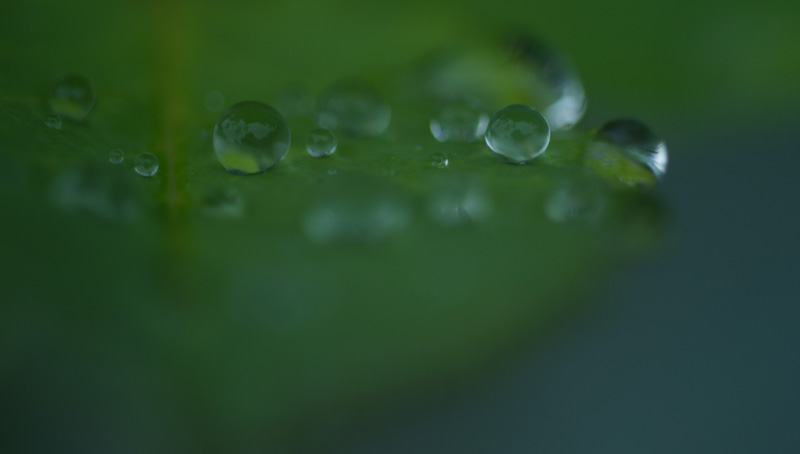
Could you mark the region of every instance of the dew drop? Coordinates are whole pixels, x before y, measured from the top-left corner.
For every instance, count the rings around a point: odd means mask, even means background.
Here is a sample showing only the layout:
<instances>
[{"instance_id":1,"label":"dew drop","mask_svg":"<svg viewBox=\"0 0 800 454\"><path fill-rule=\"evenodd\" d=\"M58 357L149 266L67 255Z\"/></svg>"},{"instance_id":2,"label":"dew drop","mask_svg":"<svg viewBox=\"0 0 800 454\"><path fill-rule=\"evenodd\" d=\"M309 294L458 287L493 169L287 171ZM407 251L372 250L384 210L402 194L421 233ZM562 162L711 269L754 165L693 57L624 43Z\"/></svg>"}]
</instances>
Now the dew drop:
<instances>
[{"instance_id":1,"label":"dew drop","mask_svg":"<svg viewBox=\"0 0 800 454\"><path fill-rule=\"evenodd\" d=\"M218 160L230 173L246 175L263 172L281 161L287 154L291 140L290 129L285 119L277 110L261 102L246 101L233 105L221 114L215 126L213 140L215 152Z\"/></svg>"},{"instance_id":2,"label":"dew drop","mask_svg":"<svg viewBox=\"0 0 800 454\"><path fill-rule=\"evenodd\" d=\"M139 155L136 159L134 169L139 175L146 177L151 177L156 174L159 168L159 163L157 157L153 154L148 152L144 152Z\"/></svg>"},{"instance_id":3,"label":"dew drop","mask_svg":"<svg viewBox=\"0 0 800 454\"><path fill-rule=\"evenodd\" d=\"M221 111L224 106L225 100L224 95L218 91L214 90L210 90L206 95L204 100L204 104L207 110L211 112L217 112Z\"/></svg>"},{"instance_id":4,"label":"dew drop","mask_svg":"<svg viewBox=\"0 0 800 454\"><path fill-rule=\"evenodd\" d=\"M432 165L435 167L440 168L444 168L448 166L449 165L449 161L448 157L443 154L439 153L438 153L433 156Z\"/></svg>"},{"instance_id":5,"label":"dew drop","mask_svg":"<svg viewBox=\"0 0 800 454\"><path fill-rule=\"evenodd\" d=\"M493 115L489 123L485 138L486 143L492 151L504 157L511 162L521 164L526 163L545 152L550 140L550 129L546 119L536 110L531 107L523 105L511 105L501 109Z\"/></svg>"},{"instance_id":6,"label":"dew drop","mask_svg":"<svg viewBox=\"0 0 800 454\"><path fill-rule=\"evenodd\" d=\"M480 109L474 106L474 103L461 100L445 104L430 121L430 130L435 139L441 142L473 142L479 139L485 133L489 120L489 116Z\"/></svg>"},{"instance_id":7,"label":"dew drop","mask_svg":"<svg viewBox=\"0 0 800 454\"><path fill-rule=\"evenodd\" d=\"M350 134L364 136L375 136L384 133L389 125L391 118L391 107L370 88L361 82L343 82L329 88L320 98L317 107L317 121L320 126L328 129L340 131Z\"/></svg>"},{"instance_id":8,"label":"dew drop","mask_svg":"<svg viewBox=\"0 0 800 454\"><path fill-rule=\"evenodd\" d=\"M45 122L46 126L47 126L54 129L61 129L62 125L62 122L60 117L56 115L51 115L46 118Z\"/></svg>"},{"instance_id":9,"label":"dew drop","mask_svg":"<svg viewBox=\"0 0 800 454\"><path fill-rule=\"evenodd\" d=\"M96 100L96 96L92 83L85 76L77 74L69 74L57 80L54 88L49 100L49 106L52 113L63 118L78 122L84 121L94 107Z\"/></svg>"},{"instance_id":10,"label":"dew drop","mask_svg":"<svg viewBox=\"0 0 800 454\"><path fill-rule=\"evenodd\" d=\"M335 169L331 169L326 172L330 175L335 175L337 174L337 170Z\"/></svg>"},{"instance_id":11,"label":"dew drop","mask_svg":"<svg viewBox=\"0 0 800 454\"><path fill-rule=\"evenodd\" d=\"M124 152L120 149L113 149L109 154L109 161L113 164L121 164L124 160Z\"/></svg>"},{"instance_id":12,"label":"dew drop","mask_svg":"<svg viewBox=\"0 0 800 454\"><path fill-rule=\"evenodd\" d=\"M334 133L328 129L322 128L316 128L309 133L306 143L306 148L309 154L313 157L321 157L333 154L337 150L338 141Z\"/></svg>"},{"instance_id":13,"label":"dew drop","mask_svg":"<svg viewBox=\"0 0 800 454\"><path fill-rule=\"evenodd\" d=\"M665 142L647 126L639 121L627 119L621 119L609 122L604 125L594 134L587 147L584 164L591 171L603 177L617 180L628 186L652 187L666 174L668 160L668 152Z\"/></svg>"}]
</instances>

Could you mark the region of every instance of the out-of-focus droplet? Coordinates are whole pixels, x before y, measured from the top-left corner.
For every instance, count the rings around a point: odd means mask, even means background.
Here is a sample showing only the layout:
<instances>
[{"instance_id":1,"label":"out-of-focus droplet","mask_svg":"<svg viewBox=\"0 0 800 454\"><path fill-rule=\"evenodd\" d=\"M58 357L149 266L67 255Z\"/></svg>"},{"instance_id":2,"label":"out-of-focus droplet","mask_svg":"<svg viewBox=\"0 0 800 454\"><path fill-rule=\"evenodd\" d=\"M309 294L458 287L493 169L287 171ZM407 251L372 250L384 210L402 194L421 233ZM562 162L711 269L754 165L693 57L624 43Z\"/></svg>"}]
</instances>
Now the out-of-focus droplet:
<instances>
[{"instance_id":1,"label":"out-of-focus droplet","mask_svg":"<svg viewBox=\"0 0 800 454\"><path fill-rule=\"evenodd\" d=\"M336 151L338 144L338 140L333 132L324 128L316 128L309 133L306 143L306 148L309 154L313 157L321 157L331 155Z\"/></svg>"},{"instance_id":2,"label":"out-of-focus droplet","mask_svg":"<svg viewBox=\"0 0 800 454\"><path fill-rule=\"evenodd\" d=\"M439 153L433 155L432 164L435 167L440 168L444 168L448 166L450 161L448 157L446 155Z\"/></svg>"},{"instance_id":3,"label":"out-of-focus droplet","mask_svg":"<svg viewBox=\"0 0 800 454\"><path fill-rule=\"evenodd\" d=\"M473 142L480 139L485 132L489 121L489 115L479 108L474 103L463 100L458 100L444 104L430 121L430 130L435 139L441 142Z\"/></svg>"},{"instance_id":4,"label":"out-of-focus droplet","mask_svg":"<svg viewBox=\"0 0 800 454\"><path fill-rule=\"evenodd\" d=\"M609 122L602 126L594 135L587 146L584 163L591 172L606 178L619 181L628 186L652 187L666 174L668 162L668 152L665 142L647 126L639 121L627 119L621 119Z\"/></svg>"},{"instance_id":5,"label":"out-of-focus droplet","mask_svg":"<svg viewBox=\"0 0 800 454\"><path fill-rule=\"evenodd\" d=\"M64 210L79 213L85 213L102 219L114 221L127 221L137 217L139 210L137 194L128 174L121 168L102 166L92 163L64 171L55 178L52 187L52 196L54 203Z\"/></svg>"},{"instance_id":6,"label":"out-of-focus droplet","mask_svg":"<svg viewBox=\"0 0 800 454\"><path fill-rule=\"evenodd\" d=\"M47 117L45 121L45 125L51 128L56 129L61 129L62 125L62 122L60 117L56 115L52 115Z\"/></svg>"},{"instance_id":7,"label":"out-of-focus droplet","mask_svg":"<svg viewBox=\"0 0 800 454\"><path fill-rule=\"evenodd\" d=\"M493 209L491 201L482 184L470 179L460 178L447 180L434 189L428 203L428 213L435 222L446 227L450 227L478 222L488 217Z\"/></svg>"},{"instance_id":8,"label":"out-of-focus droplet","mask_svg":"<svg viewBox=\"0 0 800 454\"><path fill-rule=\"evenodd\" d=\"M580 183L569 183L560 185L546 197L544 204L544 211L547 218L556 223L581 222L592 225L597 223L606 204L606 192L600 185L584 182Z\"/></svg>"},{"instance_id":9,"label":"out-of-focus droplet","mask_svg":"<svg viewBox=\"0 0 800 454\"><path fill-rule=\"evenodd\" d=\"M375 136L384 133L389 125L391 118L391 107L377 93L363 83L357 82L342 82L333 86L320 96L317 106L317 121L320 126L329 129L362 136Z\"/></svg>"},{"instance_id":10,"label":"out-of-focus droplet","mask_svg":"<svg viewBox=\"0 0 800 454\"><path fill-rule=\"evenodd\" d=\"M277 110L261 102L246 101L233 105L220 115L214 130L214 149L219 162L232 174L252 174L265 171L282 160L288 152L291 139L290 129L285 119Z\"/></svg>"},{"instance_id":11,"label":"out-of-focus droplet","mask_svg":"<svg viewBox=\"0 0 800 454\"><path fill-rule=\"evenodd\" d=\"M151 177L155 175L159 168L159 163L157 158L154 154L147 152L143 152L135 159L134 166L134 170L140 175L144 177Z\"/></svg>"},{"instance_id":12,"label":"out-of-focus droplet","mask_svg":"<svg viewBox=\"0 0 800 454\"><path fill-rule=\"evenodd\" d=\"M203 213L209 216L223 218L238 218L243 216L245 207L244 199L239 191L232 187L230 188L220 189L213 191L206 196L203 205Z\"/></svg>"},{"instance_id":13,"label":"out-of-focus droplet","mask_svg":"<svg viewBox=\"0 0 800 454\"><path fill-rule=\"evenodd\" d=\"M218 112L222 110L225 104L225 99L223 94L215 90L210 90L206 95L204 99L204 104L207 110L211 112Z\"/></svg>"},{"instance_id":14,"label":"out-of-focus droplet","mask_svg":"<svg viewBox=\"0 0 800 454\"><path fill-rule=\"evenodd\" d=\"M282 113L288 117L296 117L309 114L314 109L314 99L308 89L300 85L295 84L286 87L279 92L276 98L276 106Z\"/></svg>"},{"instance_id":15,"label":"out-of-focus droplet","mask_svg":"<svg viewBox=\"0 0 800 454\"><path fill-rule=\"evenodd\" d=\"M124 160L124 152L120 149L113 149L109 154L109 161L113 164L121 164Z\"/></svg>"},{"instance_id":16,"label":"out-of-focus droplet","mask_svg":"<svg viewBox=\"0 0 800 454\"><path fill-rule=\"evenodd\" d=\"M486 143L492 151L504 157L511 162L520 164L528 162L545 152L550 140L550 131L547 121L539 112L531 107L523 105L510 105L496 112L491 119L485 137Z\"/></svg>"},{"instance_id":17,"label":"out-of-focus droplet","mask_svg":"<svg viewBox=\"0 0 800 454\"><path fill-rule=\"evenodd\" d=\"M49 100L50 111L57 116L77 122L84 121L94 107L96 101L96 97L93 85L87 77L77 74L70 74L58 79Z\"/></svg>"}]
</instances>

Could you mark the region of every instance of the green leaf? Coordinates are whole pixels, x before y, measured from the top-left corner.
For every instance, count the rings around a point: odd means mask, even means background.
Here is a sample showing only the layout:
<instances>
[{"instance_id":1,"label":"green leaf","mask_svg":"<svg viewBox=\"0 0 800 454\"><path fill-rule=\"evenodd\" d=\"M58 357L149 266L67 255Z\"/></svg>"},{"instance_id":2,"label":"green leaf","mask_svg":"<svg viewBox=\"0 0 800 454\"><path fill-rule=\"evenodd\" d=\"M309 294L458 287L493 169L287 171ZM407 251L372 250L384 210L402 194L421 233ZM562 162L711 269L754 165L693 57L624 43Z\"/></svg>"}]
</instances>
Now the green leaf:
<instances>
[{"instance_id":1,"label":"green leaf","mask_svg":"<svg viewBox=\"0 0 800 454\"><path fill-rule=\"evenodd\" d=\"M148 451L196 445L230 452L256 446L295 447L324 415L352 412L399 392L457 377L486 364L520 342L545 331L581 297L601 286L609 266L647 251L657 242L663 223L663 208L652 194L617 188L586 174L580 166L588 132L556 134L546 154L528 165L508 165L481 144L439 144L428 132L431 102L409 99L402 86L420 58L458 36L459 21L442 10L421 14L421 5L390 15L376 10L369 22L338 8L318 5L316 15L291 2L214 4L171 2L116 4L50 2L14 4L2 20L0 92L0 197L3 202L3 259L0 268L0 372L4 412L17 415L15 443L83 447L97 438L112 450ZM392 103L391 129L377 138L342 136L336 154L315 160L303 150L304 137L314 126L310 116L290 117L293 140L287 159L263 174L245 177L227 173L214 157L210 136L217 114L204 109L205 94L214 89L225 95L227 105L246 99L275 103L282 88L299 81L315 93L339 79L354 76L370 81ZM60 130L46 127L46 96L57 77L73 71L88 75L97 87L98 103L84 124L65 121ZM454 196L480 200L480 215L454 210L441 224L434 214ZM147 150L159 157L160 171L150 179L133 172L134 157ZM315 237L314 210L332 208L344 221ZM109 152L117 147L126 153L122 165L108 163ZM447 168L431 165L441 154L449 159Z\"/></svg>"}]
</instances>

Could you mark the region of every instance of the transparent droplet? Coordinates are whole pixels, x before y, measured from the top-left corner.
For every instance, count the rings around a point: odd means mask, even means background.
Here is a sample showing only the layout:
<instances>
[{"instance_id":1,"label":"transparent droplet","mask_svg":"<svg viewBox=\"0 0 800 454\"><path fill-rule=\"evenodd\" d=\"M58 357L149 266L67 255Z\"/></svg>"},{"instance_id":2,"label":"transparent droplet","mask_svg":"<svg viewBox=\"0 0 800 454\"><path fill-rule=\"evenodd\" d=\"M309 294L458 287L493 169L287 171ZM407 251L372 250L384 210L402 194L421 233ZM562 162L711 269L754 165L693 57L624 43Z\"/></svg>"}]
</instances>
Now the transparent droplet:
<instances>
[{"instance_id":1,"label":"transparent droplet","mask_svg":"<svg viewBox=\"0 0 800 454\"><path fill-rule=\"evenodd\" d=\"M109 161L113 164L121 164L124 160L124 152L120 149L113 149L109 154Z\"/></svg>"},{"instance_id":2,"label":"transparent droplet","mask_svg":"<svg viewBox=\"0 0 800 454\"><path fill-rule=\"evenodd\" d=\"M150 177L156 174L159 168L159 163L157 157L153 154L148 152L144 152L137 157L134 163L134 170L140 175L146 177Z\"/></svg>"},{"instance_id":3,"label":"transparent droplet","mask_svg":"<svg viewBox=\"0 0 800 454\"><path fill-rule=\"evenodd\" d=\"M398 189L382 181L360 176L344 174L339 178L327 180L328 184L321 193L321 198L309 209L301 220L302 229L312 241L320 243L342 242L363 243L374 243L382 241L404 229L411 217L408 201Z\"/></svg>"},{"instance_id":4,"label":"transparent droplet","mask_svg":"<svg viewBox=\"0 0 800 454\"><path fill-rule=\"evenodd\" d=\"M489 116L484 112L468 101L459 100L445 104L430 121L430 129L433 136L440 142L473 142L480 139L485 132L489 121Z\"/></svg>"},{"instance_id":5,"label":"transparent droplet","mask_svg":"<svg viewBox=\"0 0 800 454\"><path fill-rule=\"evenodd\" d=\"M474 223L486 218L492 213L492 203L481 183L468 179L460 178L445 181L433 191L428 204L428 212L432 219L439 224L448 227Z\"/></svg>"},{"instance_id":6,"label":"transparent droplet","mask_svg":"<svg viewBox=\"0 0 800 454\"><path fill-rule=\"evenodd\" d=\"M231 174L252 174L265 171L279 162L286 156L290 145L291 135L289 127L283 116L274 108L259 102L247 101L233 105L221 114L215 126L213 140L215 152L218 160Z\"/></svg>"},{"instance_id":7,"label":"transparent droplet","mask_svg":"<svg viewBox=\"0 0 800 454\"><path fill-rule=\"evenodd\" d=\"M320 97L317 107L317 120L319 125L325 128L363 136L374 136L385 132L389 125L391 118L391 107L371 89L362 83L356 82L344 82L333 86Z\"/></svg>"},{"instance_id":8,"label":"transparent droplet","mask_svg":"<svg viewBox=\"0 0 800 454\"><path fill-rule=\"evenodd\" d=\"M322 128L316 128L309 133L306 143L306 148L309 154L314 157L318 157L327 156L332 154L337 150L338 141L334 133L328 129Z\"/></svg>"},{"instance_id":9,"label":"transparent droplet","mask_svg":"<svg viewBox=\"0 0 800 454\"><path fill-rule=\"evenodd\" d=\"M46 126L47 126L54 129L61 129L62 125L62 123L61 118L55 115L51 115L46 118L45 122Z\"/></svg>"},{"instance_id":10,"label":"transparent droplet","mask_svg":"<svg viewBox=\"0 0 800 454\"><path fill-rule=\"evenodd\" d=\"M85 76L77 74L71 74L58 79L49 100L50 111L57 116L78 122L85 120L95 105L96 97L92 83Z\"/></svg>"},{"instance_id":11,"label":"transparent droplet","mask_svg":"<svg viewBox=\"0 0 800 454\"><path fill-rule=\"evenodd\" d=\"M619 181L628 186L653 187L667 172L668 152L665 142L647 126L636 120L622 119L609 122L604 125L594 134L587 147L584 164L587 168L596 174L610 179Z\"/></svg>"},{"instance_id":12,"label":"transparent droplet","mask_svg":"<svg viewBox=\"0 0 800 454\"><path fill-rule=\"evenodd\" d=\"M135 218L139 212L138 199L135 186L131 181L131 176L121 168L101 166L97 163L90 163L79 167L66 170L56 177L52 186L52 199L61 208L67 211L89 214L106 220L125 221Z\"/></svg>"},{"instance_id":13,"label":"transparent droplet","mask_svg":"<svg viewBox=\"0 0 800 454\"><path fill-rule=\"evenodd\" d=\"M206 95L204 100L204 104L207 110L211 112L218 112L222 110L225 103L225 99L223 94L215 90L210 90Z\"/></svg>"},{"instance_id":14,"label":"transparent droplet","mask_svg":"<svg viewBox=\"0 0 800 454\"><path fill-rule=\"evenodd\" d=\"M544 203L544 213L551 221L556 223L583 222L595 225L598 221L606 203L605 191L600 186L583 182L585 183L579 184L574 183L560 185L557 189L548 195Z\"/></svg>"},{"instance_id":15,"label":"transparent droplet","mask_svg":"<svg viewBox=\"0 0 800 454\"><path fill-rule=\"evenodd\" d=\"M326 172L330 175L335 175L337 174L337 170L335 169L331 169Z\"/></svg>"},{"instance_id":16,"label":"transparent droplet","mask_svg":"<svg viewBox=\"0 0 800 454\"><path fill-rule=\"evenodd\" d=\"M492 151L504 157L512 162L521 164L530 161L545 152L550 140L550 129L546 119L536 110L531 107L523 105L510 105L496 112L491 119L485 137L486 143Z\"/></svg>"},{"instance_id":17,"label":"transparent droplet","mask_svg":"<svg viewBox=\"0 0 800 454\"><path fill-rule=\"evenodd\" d=\"M276 98L276 107L284 114L288 117L295 117L308 114L313 110L314 104L314 100L311 94L306 88L301 85L289 85L279 92Z\"/></svg>"},{"instance_id":18,"label":"transparent droplet","mask_svg":"<svg viewBox=\"0 0 800 454\"><path fill-rule=\"evenodd\" d=\"M449 164L449 160L447 156L443 154L438 153L433 155L432 165L435 167L440 168L444 168L448 166Z\"/></svg>"},{"instance_id":19,"label":"transparent droplet","mask_svg":"<svg viewBox=\"0 0 800 454\"><path fill-rule=\"evenodd\" d=\"M206 215L223 218L238 218L243 215L245 206L244 199L238 190L234 188L218 189L210 193L204 200L203 211Z\"/></svg>"}]
</instances>

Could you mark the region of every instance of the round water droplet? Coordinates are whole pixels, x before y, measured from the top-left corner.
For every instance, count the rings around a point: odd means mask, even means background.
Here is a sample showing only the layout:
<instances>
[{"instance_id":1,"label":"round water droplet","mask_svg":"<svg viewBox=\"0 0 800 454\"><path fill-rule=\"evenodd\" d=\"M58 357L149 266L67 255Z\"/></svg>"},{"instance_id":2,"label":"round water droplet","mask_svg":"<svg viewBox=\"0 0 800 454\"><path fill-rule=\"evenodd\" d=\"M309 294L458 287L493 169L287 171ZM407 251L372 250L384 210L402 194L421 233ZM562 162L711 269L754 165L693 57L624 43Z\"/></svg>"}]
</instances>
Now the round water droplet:
<instances>
[{"instance_id":1,"label":"round water droplet","mask_svg":"<svg viewBox=\"0 0 800 454\"><path fill-rule=\"evenodd\" d=\"M277 110L261 102L246 101L233 105L221 114L215 126L213 140L215 152L218 160L229 172L236 174L253 174L265 171L279 162L286 156L290 145L291 135L289 127L285 119Z\"/></svg>"},{"instance_id":2,"label":"round water droplet","mask_svg":"<svg viewBox=\"0 0 800 454\"><path fill-rule=\"evenodd\" d=\"M433 155L432 165L435 167L440 168L444 168L448 166L449 164L449 160L447 156L443 154L439 153Z\"/></svg>"},{"instance_id":3,"label":"round water droplet","mask_svg":"<svg viewBox=\"0 0 800 454\"><path fill-rule=\"evenodd\" d=\"M608 122L599 129L588 144L584 163L589 170L601 176L619 181L628 186L637 186L652 187L666 174L668 160L668 154L665 142L648 127L642 123L635 120L621 119Z\"/></svg>"},{"instance_id":4,"label":"round water droplet","mask_svg":"<svg viewBox=\"0 0 800 454\"><path fill-rule=\"evenodd\" d=\"M306 148L309 154L314 157L319 157L331 155L335 152L338 144L338 141L334 133L327 129L323 128L316 128L308 135L306 143Z\"/></svg>"},{"instance_id":5,"label":"round water droplet","mask_svg":"<svg viewBox=\"0 0 800 454\"><path fill-rule=\"evenodd\" d=\"M486 130L489 120L489 116L471 103L466 101L454 101L444 105L434 117L430 121L430 129L433 136L440 142L473 142L482 137Z\"/></svg>"},{"instance_id":6,"label":"round water droplet","mask_svg":"<svg viewBox=\"0 0 800 454\"><path fill-rule=\"evenodd\" d=\"M89 79L82 75L76 74L71 74L63 77L58 80L50 97L49 102L50 109L54 114L67 119L78 122L85 120L95 105L96 97L94 89Z\"/></svg>"},{"instance_id":7,"label":"round water droplet","mask_svg":"<svg viewBox=\"0 0 800 454\"><path fill-rule=\"evenodd\" d=\"M221 111L224 106L225 100L223 94L216 90L212 90L207 93L205 97L204 102L206 109L212 112L217 112Z\"/></svg>"},{"instance_id":8,"label":"round water droplet","mask_svg":"<svg viewBox=\"0 0 800 454\"><path fill-rule=\"evenodd\" d=\"M51 115L46 118L45 122L46 126L47 126L54 129L61 129L62 125L62 123L61 118L55 115Z\"/></svg>"},{"instance_id":9,"label":"round water droplet","mask_svg":"<svg viewBox=\"0 0 800 454\"><path fill-rule=\"evenodd\" d=\"M391 107L366 85L356 82L346 82L335 85L329 89L320 97L317 108L317 121L320 126L329 129L341 131L351 134L365 136L374 136L385 132L389 125L391 118Z\"/></svg>"},{"instance_id":10,"label":"round water droplet","mask_svg":"<svg viewBox=\"0 0 800 454\"><path fill-rule=\"evenodd\" d=\"M144 152L137 157L134 164L135 164L134 170L140 175L146 177L150 177L156 174L159 168L159 163L157 157L153 154L148 152Z\"/></svg>"},{"instance_id":11,"label":"round water droplet","mask_svg":"<svg viewBox=\"0 0 800 454\"><path fill-rule=\"evenodd\" d=\"M121 164L124 160L124 152L120 149L113 149L109 154L109 161L113 164Z\"/></svg>"},{"instance_id":12,"label":"round water droplet","mask_svg":"<svg viewBox=\"0 0 800 454\"><path fill-rule=\"evenodd\" d=\"M530 161L545 152L550 140L550 129L546 119L536 110L531 107L523 105L510 105L496 112L491 119L485 137L486 143L492 151L504 157L512 162L521 164Z\"/></svg>"},{"instance_id":13,"label":"round water droplet","mask_svg":"<svg viewBox=\"0 0 800 454\"><path fill-rule=\"evenodd\" d=\"M475 181L460 179L453 179L444 182L434 190L428 204L428 212L434 221L446 227L450 227L474 223L488 217L492 211L492 204L482 185Z\"/></svg>"},{"instance_id":14,"label":"round water droplet","mask_svg":"<svg viewBox=\"0 0 800 454\"><path fill-rule=\"evenodd\" d=\"M242 216L244 212L244 199L236 188L228 188L214 191L207 196L204 202L203 212L207 215L222 218L238 218Z\"/></svg>"}]
</instances>

